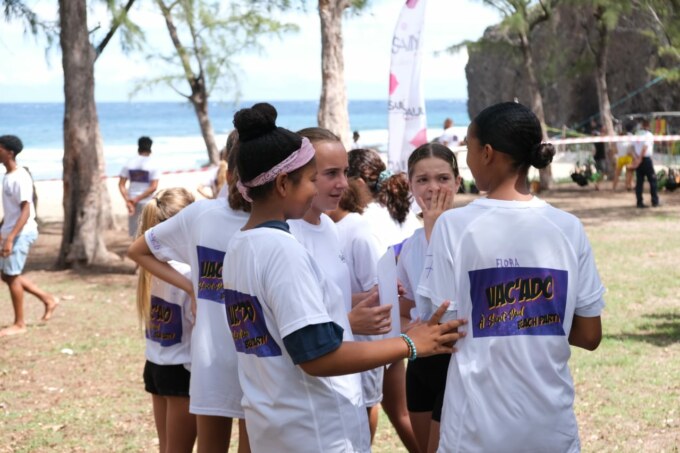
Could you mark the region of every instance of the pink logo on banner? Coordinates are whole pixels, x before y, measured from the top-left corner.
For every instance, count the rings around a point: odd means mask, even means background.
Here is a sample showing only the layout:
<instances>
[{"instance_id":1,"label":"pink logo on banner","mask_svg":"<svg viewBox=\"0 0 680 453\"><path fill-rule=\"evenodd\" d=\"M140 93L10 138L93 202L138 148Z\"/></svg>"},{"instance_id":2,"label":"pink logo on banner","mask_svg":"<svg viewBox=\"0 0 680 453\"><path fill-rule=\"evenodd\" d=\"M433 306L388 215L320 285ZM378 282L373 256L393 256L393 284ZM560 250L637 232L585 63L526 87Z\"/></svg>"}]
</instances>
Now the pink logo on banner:
<instances>
[{"instance_id":1,"label":"pink logo on banner","mask_svg":"<svg viewBox=\"0 0 680 453\"><path fill-rule=\"evenodd\" d=\"M415 8L416 7L419 0L407 0L406 2L406 6L411 9Z\"/></svg>"},{"instance_id":2,"label":"pink logo on banner","mask_svg":"<svg viewBox=\"0 0 680 453\"><path fill-rule=\"evenodd\" d=\"M398 87L399 83L397 79L393 73L390 73L389 88L389 94L392 95L396 89Z\"/></svg>"},{"instance_id":3,"label":"pink logo on banner","mask_svg":"<svg viewBox=\"0 0 680 453\"><path fill-rule=\"evenodd\" d=\"M423 128L413 137L409 143L413 145L415 147L417 147L423 144L427 143L427 132L426 128Z\"/></svg>"}]
</instances>

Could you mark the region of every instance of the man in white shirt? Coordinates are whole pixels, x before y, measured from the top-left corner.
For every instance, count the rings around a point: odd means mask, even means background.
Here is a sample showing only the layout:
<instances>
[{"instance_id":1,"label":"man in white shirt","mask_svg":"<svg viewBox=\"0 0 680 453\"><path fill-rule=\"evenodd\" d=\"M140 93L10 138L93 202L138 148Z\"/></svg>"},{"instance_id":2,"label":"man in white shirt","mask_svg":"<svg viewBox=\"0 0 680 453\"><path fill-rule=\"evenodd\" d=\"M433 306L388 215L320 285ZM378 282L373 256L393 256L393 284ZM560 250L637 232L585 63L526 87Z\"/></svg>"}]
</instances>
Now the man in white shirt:
<instances>
[{"instance_id":1,"label":"man in white shirt","mask_svg":"<svg viewBox=\"0 0 680 453\"><path fill-rule=\"evenodd\" d=\"M634 161L631 167L636 173L636 184L635 188L637 204L638 209L648 207L643 202L642 192L645 178L649 181L651 195L652 207L659 207L659 199L657 191L657 180L653 165L652 158L654 145L652 132L650 130L650 120L644 119L641 124L642 128L637 135L645 137L645 141L639 141L635 143L635 154Z\"/></svg>"},{"instance_id":2,"label":"man in white shirt","mask_svg":"<svg viewBox=\"0 0 680 453\"><path fill-rule=\"evenodd\" d=\"M128 209L129 219L128 225L130 238L136 237L139 218L143 209L157 189L160 174L160 170L150 156L151 152L152 141L149 137L143 136L138 139L138 156L129 160L121 170L119 182L119 189ZM129 179L129 187L125 186Z\"/></svg>"},{"instance_id":3,"label":"man in white shirt","mask_svg":"<svg viewBox=\"0 0 680 453\"><path fill-rule=\"evenodd\" d=\"M38 233L33 202L33 182L27 171L16 164L16 156L23 148L22 140L12 135L0 136L0 161L6 169L2 184L2 197L4 217L0 229L0 270L2 274L2 281L8 285L16 319L13 324L0 330L0 337L10 335L25 333L26 329L23 310L24 292L28 292L39 298L46 307L42 320L46 321L50 319L58 303L53 296L40 289L22 274L30 246L37 240Z\"/></svg>"}]
</instances>

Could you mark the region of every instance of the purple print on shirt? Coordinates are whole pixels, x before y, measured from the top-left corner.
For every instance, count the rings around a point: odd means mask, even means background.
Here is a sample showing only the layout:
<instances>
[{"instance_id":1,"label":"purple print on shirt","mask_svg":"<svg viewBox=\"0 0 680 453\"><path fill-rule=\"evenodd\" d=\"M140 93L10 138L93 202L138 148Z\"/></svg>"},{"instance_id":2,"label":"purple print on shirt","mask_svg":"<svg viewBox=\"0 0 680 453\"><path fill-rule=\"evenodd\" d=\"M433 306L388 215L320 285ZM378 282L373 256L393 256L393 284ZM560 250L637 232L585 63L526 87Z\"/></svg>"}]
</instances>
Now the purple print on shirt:
<instances>
[{"instance_id":1,"label":"purple print on shirt","mask_svg":"<svg viewBox=\"0 0 680 453\"><path fill-rule=\"evenodd\" d=\"M501 267L477 270L469 272L472 307L472 324L474 337L508 336L521 335L565 335L563 325L567 299L568 272L563 270L540 268L508 267Z\"/></svg>"},{"instance_id":2,"label":"purple print on shirt","mask_svg":"<svg viewBox=\"0 0 680 453\"><path fill-rule=\"evenodd\" d=\"M224 296L227 317L237 352L254 355L261 357L281 356L282 352L280 347L273 339L267 327L260 302L257 297L246 294L233 290L225 289Z\"/></svg>"},{"instance_id":3,"label":"purple print on shirt","mask_svg":"<svg viewBox=\"0 0 680 453\"><path fill-rule=\"evenodd\" d=\"M129 172L129 178L130 182L145 183L150 183L150 175L149 171L143 170L135 170L131 169Z\"/></svg>"},{"instance_id":4,"label":"purple print on shirt","mask_svg":"<svg viewBox=\"0 0 680 453\"><path fill-rule=\"evenodd\" d=\"M222 271L225 252L197 245L197 251L199 271L198 280L198 290L197 297L203 299L212 301L220 304L224 303L223 298L223 288Z\"/></svg>"},{"instance_id":5,"label":"purple print on shirt","mask_svg":"<svg viewBox=\"0 0 680 453\"><path fill-rule=\"evenodd\" d=\"M183 330L182 323L182 316L181 305L170 303L156 296L151 296L150 324L146 331L146 338L157 343L164 347L172 346L181 342Z\"/></svg>"}]
</instances>

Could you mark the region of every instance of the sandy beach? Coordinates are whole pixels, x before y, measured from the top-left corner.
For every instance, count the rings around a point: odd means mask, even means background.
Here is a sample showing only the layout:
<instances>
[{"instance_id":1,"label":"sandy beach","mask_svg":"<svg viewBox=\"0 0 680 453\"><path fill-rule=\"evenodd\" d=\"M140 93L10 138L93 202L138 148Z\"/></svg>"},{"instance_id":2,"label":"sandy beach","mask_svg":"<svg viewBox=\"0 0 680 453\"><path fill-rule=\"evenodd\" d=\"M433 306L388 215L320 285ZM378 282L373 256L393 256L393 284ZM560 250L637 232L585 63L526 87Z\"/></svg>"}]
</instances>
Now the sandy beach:
<instances>
[{"instance_id":1,"label":"sandy beach","mask_svg":"<svg viewBox=\"0 0 680 453\"><path fill-rule=\"evenodd\" d=\"M55 180L36 181L35 185L38 198L38 205L37 216L41 221L50 222L63 220L63 181ZM211 170L206 170L171 173L164 173L159 180L159 188L183 187L192 191L198 200L203 197L195 190L210 177ZM124 219L127 215L126 207L118 189L118 177L106 177L106 185L110 195L113 214L116 219ZM121 227L126 227L126 223L120 223ZM0 214L3 208L0 204Z\"/></svg>"}]
</instances>

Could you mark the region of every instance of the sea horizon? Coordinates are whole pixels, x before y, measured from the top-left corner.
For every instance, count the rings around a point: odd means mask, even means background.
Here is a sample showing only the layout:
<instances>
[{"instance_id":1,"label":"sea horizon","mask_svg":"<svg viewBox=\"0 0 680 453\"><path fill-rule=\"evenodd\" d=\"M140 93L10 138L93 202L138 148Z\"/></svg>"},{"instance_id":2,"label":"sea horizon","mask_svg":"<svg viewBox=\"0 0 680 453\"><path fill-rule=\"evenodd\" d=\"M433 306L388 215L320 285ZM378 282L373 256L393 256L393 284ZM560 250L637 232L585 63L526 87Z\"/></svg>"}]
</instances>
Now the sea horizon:
<instances>
[{"instance_id":1,"label":"sea horizon","mask_svg":"<svg viewBox=\"0 0 680 453\"><path fill-rule=\"evenodd\" d=\"M193 107L188 101L134 101L98 101L97 108L100 130L103 136L107 176L116 176L122 166L136 151L137 138L142 135L150 136L154 141L154 154L162 157L163 171L175 171L200 168L208 164L208 156ZM63 102L0 102L0 135L11 134L19 136L24 143L25 150L18 157L19 164L29 167L36 180L61 179L63 166ZM272 103L278 110L277 124L293 131L317 125L318 100L242 100L237 103L229 101L212 101L209 106L209 113L218 145L223 144L232 128L233 114L240 108L264 101ZM361 135L360 144L385 151L387 143L387 99L371 100L350 100L348 104L350 116L350 130L357 130ZM466 99L431 99L426 101L428 139L434 139L443 132L443 121L451 117L463 133L469 122Z\"/></svg>"}]
</instances>

